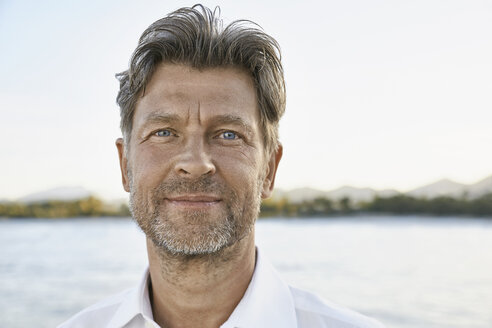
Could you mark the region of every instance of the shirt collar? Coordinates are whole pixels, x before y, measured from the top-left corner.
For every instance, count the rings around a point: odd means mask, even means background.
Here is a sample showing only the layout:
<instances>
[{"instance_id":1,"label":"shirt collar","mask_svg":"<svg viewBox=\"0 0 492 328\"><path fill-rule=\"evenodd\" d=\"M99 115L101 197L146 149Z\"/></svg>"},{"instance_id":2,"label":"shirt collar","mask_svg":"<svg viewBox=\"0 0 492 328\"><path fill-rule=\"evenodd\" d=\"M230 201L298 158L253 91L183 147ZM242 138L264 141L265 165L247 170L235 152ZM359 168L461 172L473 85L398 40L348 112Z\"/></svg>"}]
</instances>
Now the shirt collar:
<instances>
[{"instance_id":1,"label":"shirt collar","mask_svg":"<svg viewBox=\"0 0 492 328\"><path fill-rule=\"evenodd\" d=\"M255 270L251 281L242 299L229 318L220 328L268 328L272 327L297 328L297 322L294 303L289 286L281 279L267 259L257 250L257 256Z\"/></svg>"},{"instance_id":2,"label":"shirt collar","mask_svg":"<svg viewBox=\"0 0 492 328\"><path fill-rule=\"evenodd\" d=\"M257 248L255 270L251 281L243 297L229 318L220 328L268 328L272 327L297 328L297 322L294 303L289 287L279 276L266 257L265 258ZM135 317L141 315L145 321L153 322L153 316L149 296L148 284L149 278L149 271L147 267L137 288L131 290L119 307L113 318L106 328L119 328L123 327Z\"/></svg>"},{"instance_id":3,"label":"shirt collar","mask_svg":"<svg viewBox=\"0 0 492 328\"><path fill-rule=\"evenodd\" d=\"M149 321L153 322L153 316L150 302L148 285L149 287L149 270L147 266L137 287L131 290L127 296L126 296L108 325L107 328L119 328L123 327L135 317L141 315L145 321Z\"/></svg>"}]
</instances>

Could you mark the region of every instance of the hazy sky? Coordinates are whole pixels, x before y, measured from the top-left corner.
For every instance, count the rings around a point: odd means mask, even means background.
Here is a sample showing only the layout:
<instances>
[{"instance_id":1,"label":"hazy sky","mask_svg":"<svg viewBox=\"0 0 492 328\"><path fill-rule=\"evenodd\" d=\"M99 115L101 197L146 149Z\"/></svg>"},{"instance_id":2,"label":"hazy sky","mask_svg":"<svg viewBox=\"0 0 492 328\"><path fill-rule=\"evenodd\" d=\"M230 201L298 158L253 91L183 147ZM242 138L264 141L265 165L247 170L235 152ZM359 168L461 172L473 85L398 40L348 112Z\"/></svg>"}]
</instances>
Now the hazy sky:
<instances>
[{"instance_id":1,"label":"hazy sky","mask_svg":"<svg viewBox=\"0 0 492 328\"><path fill-rule=\"evenodd\" d=\"M203 1L208 6L220 5L226 22L241 18L252 19L278 40L282 48L288 95L287 111L281 123L281 139L284 145L284 156L278 172L277 188L308 187L331 189L347 184L360 187L395 188L404 191L445 177L469 184L492 174L492 1L454 0L371 1L363 0L286 2L262 0L258 1ZM0 1L0 198L15 198L33 192L60 186L82 186L108 197L123 196L114 141L120 136L118 108L114 102L119 85L113 75L125 69L139 36L149 24L173 10L194 3L179 1Z\"/></svg>"}]
</instances>

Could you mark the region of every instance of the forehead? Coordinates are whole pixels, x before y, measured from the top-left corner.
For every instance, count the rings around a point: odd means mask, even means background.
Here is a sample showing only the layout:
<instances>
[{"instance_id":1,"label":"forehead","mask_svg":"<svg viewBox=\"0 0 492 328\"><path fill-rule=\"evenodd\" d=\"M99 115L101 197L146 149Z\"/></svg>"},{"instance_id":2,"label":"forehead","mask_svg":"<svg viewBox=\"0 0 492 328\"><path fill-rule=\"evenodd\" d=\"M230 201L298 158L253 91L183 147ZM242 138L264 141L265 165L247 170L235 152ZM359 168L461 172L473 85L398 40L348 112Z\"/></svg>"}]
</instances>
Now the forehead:
<instances>
[{"instance_id":1,"label":"forehead","mask_svg":"<svg viewBox=\"0 0 492 328\"><path fill-rule=\"evenodd\" d=\"M197 116L201 118L213 117L215 115L235 115L251 121L250 123L257 123L259 114L253 80L246 71L234 67L222 68L213 68L198 70L186 65L164 63L158 66L146 87L144 93L137 102L134 117L134 124L138 124L142 118L152 113L160 113L190 116Z\"/></svg>"}]
</instances>

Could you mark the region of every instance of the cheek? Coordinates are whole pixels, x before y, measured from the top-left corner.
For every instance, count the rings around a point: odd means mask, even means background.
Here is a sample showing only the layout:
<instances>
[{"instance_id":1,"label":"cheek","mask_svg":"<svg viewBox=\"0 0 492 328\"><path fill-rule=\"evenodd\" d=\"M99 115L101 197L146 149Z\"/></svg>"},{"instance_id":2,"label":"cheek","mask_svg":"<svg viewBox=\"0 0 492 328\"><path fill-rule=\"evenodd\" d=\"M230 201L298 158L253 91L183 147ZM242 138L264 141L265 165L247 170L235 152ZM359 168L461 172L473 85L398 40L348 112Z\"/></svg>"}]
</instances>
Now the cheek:
<instances>
[{"instance_id":1,"label":"cheek","mask_svg":"<svg viewBox=\"0 0 492 328\"><path fill-rule=\"evenodd\" d=\"M143 147L135 152L133 162L134 164L133 169L134 181L140 184L151 187L160 183L169 169L169 162L173 155L160 149L152 149L153 147Z\"/></svg>"},{"instance_id":2,"label":"cheek","mask_svg":"<svg viewBox=\"0 0 492 328\"><path fill-rule=\"evenodd\" d=\"M262 169L262 162L261 153L254 151L247 152L245 151L226 151L222 150L222 152L217 152L213 157L217 170L225 179L238 184L238 189L249 187L258 183L258 179L263 177L265 175Z\"/></svg>"},{"instance_id":3,"label":"cheek","mask_svg":"<svg viewBox=\"0 0 492 328\"><path fill-rule=\"evenodd\" d=\"M213 145L209 147L210 154L215 161L220 161L229 165L244 165L253 168L259 167L262 160L262 152L257 148L247 145L243 145L237 146L231 146L227 147L215 146Z\"/></svg>"}]
</instances>

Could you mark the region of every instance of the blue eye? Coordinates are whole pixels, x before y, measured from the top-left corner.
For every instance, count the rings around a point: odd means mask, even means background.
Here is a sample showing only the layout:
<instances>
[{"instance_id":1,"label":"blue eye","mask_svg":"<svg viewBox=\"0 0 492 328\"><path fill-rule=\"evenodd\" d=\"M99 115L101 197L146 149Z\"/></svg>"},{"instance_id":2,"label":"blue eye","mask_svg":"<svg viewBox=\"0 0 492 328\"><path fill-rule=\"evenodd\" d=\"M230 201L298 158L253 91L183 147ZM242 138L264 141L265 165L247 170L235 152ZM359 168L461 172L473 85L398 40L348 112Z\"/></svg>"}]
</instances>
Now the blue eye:
<instances>
[{"instance_id":1,"label":"blue eye","mask_svg":"<svg viewBox=\"0 0 492 328\"><path fill-rule=\"evenodd\" d=\"M159 137L166 137L171 136L171 132L168 130L160 130L156 132L155 131L155 135Z\"/></svg>"},{"instance_id":2,"label":"blue eye","mask_svg":"<svg viewBox=\"0 0 492 328\"><path fill-rule=\"evenodd\" d=\"M227 132L223 132L222 135L224 139L233 140L237 138L237 136L235 132L229 131L225 131Z\"/></svg>"}]
</instances>

